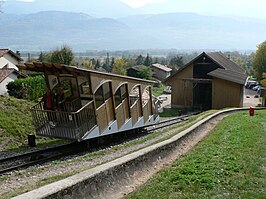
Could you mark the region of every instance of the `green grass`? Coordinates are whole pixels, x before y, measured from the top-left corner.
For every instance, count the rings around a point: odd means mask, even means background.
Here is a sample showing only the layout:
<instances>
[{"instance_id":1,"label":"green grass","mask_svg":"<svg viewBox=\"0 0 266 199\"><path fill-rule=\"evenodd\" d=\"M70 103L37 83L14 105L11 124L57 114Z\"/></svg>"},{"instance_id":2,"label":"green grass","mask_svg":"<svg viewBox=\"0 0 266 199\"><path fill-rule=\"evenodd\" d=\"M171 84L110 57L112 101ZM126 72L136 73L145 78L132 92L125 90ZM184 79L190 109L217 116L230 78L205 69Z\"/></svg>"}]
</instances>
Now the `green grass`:
<instances>
[{"instance_id":1,"label":"green grass","mask_svg":"<svg viewBox=\"0 0 266 199\"><path fill-rule=\"evenodd\" d=\"M162 170L137 191L129 195L127 198L266 198L265 164L266 140L266 110L262 111L255 111L255 117L248 116L248 111L240 112L226 118L215 128L211 134L189 153L177 161L169 167Z\"/></svg>"},{"instance_id":2,"label":"green grass","mask_svg":"<svg viewBox=\"0 0 266 199\"><path fill-rule=\"evenodd\" d=\"M71 160L71 162L75 162L78 164L79 162L99 157L113 152L119 150L135 145L140 144L146 141L154 138L170 130L174 130L176 131L172 134L161 139L156 141L155 143L168 139L185 129L189 127L195 123L199 119L207 116L215 112L215 110L209 110L211 111L204 112L200 114L193 116L189 120L171 127L162 131L150 134L146 136L139 139L133 140L129 142L123 143L125 144L115 146L111 148L101 150L90 153L84 155ZM82 171L87 170L93 167L97 166L98 165L93 165L95 166L86 167L72 171L73 172L61 174L46 178L36 183L32 184L28 184L18 188L11 192L3 194L3 198L8 198L27 192L27 191L35 189L46 184L54 182L60 179L63 179L69 176L73 175ZM53 161L53 165L66 165L70 162ZM38 168L34 168L28 172L33 173L37 170L37 169ZM1 178L0 176L0 182L5 180L8 178ZM18 175L23 175L19 171ZM149 145L154 144L153 142Z\"/></svg>"},{"instance_id":3,"label":"green grass","mask_svg":"<svg viewBox=\"0 0 266 199\"><path fill-rule=\"evenodd\" d=\"M35 132L34 127L32 123L32 117L30 111L30 107L34 105L37 102L32 102L25 100L17 99L13 97L6 97L0 96L0 145L1 151L13 149L11 150L24 150L27 146L27 134L34 134ZM55 139L42 138L38 138L37 141L38 146L42 147L43 146L66 142Z\"/></svg>"},{"instance_id":4,"label":"green grass","mask_svg":"<svg viewBox=\"0 0 266 199\"><path fill-rule=\"evenodd\" d=\"M169 109L168 109L163 112L159 113L159 116L162 117L171 117L180 116L182 112L182 110L178 108L171 108Z\"/></svg>"}]
</instances>

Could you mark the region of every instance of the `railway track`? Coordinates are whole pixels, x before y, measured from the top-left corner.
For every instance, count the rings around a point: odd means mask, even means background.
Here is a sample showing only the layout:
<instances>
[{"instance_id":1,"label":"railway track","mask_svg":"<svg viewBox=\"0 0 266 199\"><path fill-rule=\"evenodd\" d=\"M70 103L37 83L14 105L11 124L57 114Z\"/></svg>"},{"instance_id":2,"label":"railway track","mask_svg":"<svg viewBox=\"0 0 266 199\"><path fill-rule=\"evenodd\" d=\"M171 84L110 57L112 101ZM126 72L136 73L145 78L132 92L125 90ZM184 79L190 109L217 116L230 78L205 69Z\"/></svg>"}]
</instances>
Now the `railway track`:
<instances>
[{"instance_id":1,"label":"railway track","mask_svg":"<svg viewBox=\"0 0 266 199\"><path fill-rule=\"evenodd\" d=\"M69 144L68 144L37 151L16 155L11 156L0 159L0 175L7 173L12 171L21 169L51 161L60 159L67 156L74 155L81 153L85 151L88 152L88 147L87 149L88 144L84 142L74 142ZM164 128L186 121L194 115L200 113L198 112L194 113L161 121L156 124L144 126L144 132L139 136L144 136L148 132L150 133L156 130ZM90 144L91 150L97 150L97 148L102 147L100 143L95 138L94 144ZM115 138L111 144L117 144L123 142L120 135ZM137 138L133 136L131 140ZM105 145L110 145L110 142ZM121 139L117 139L117 137L120 138Z\"/></svg>"},{"instance_id":2,"label":"railway track","mask_svg":"<svg viewBox=\"0 0 266 199\"><path fill-rule=\"evenodd\" d=\"M185 121L189 119L194 115L196 115L200 113L201 112L197 112L193 113L177 117L176 117L169 119L161 121L155 124L149 125L148 125L144 128L149 132L157 130L163 128L171 126Z\"/></svg>"},{"instance_id":3,"label":"railway track","mask_svg":"<svg viewBox=\"0 0 266 199\"><path fill-rule=\"evenodd\" d=\"M50 148L22 154L16 155L11 156L0 159L0 175L1 175L8 172L20 169L35 165L44 163L50 161L55 160L68 155L73 155L71 154L77 153L78 150L81 150L81 145L75 142L68 144L62 145L55 147Z\"/></svg>"}]
</instances>

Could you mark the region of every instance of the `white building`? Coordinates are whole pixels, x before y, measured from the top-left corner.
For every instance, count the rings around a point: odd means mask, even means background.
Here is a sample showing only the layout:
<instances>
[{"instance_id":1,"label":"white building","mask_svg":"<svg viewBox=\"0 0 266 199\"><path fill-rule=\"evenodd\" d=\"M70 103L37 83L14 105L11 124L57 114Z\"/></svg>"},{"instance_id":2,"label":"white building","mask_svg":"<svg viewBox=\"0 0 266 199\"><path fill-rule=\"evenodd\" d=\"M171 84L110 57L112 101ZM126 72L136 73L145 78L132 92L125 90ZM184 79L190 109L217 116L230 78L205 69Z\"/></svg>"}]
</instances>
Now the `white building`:
<instances>
[{"instance_id":1,"label":"white building","mask_svg":"<svg viewBox=\"0 0 266 199\"><path fill-rule=\"evenodd\" d=\"M12 51L8 49L0 49L0 95L5 95L9 94L7 92L6 85L11 81L13 81L17 79L20 75L16 66L19 62L23 61L23 59L21 58L16 54Z\"/></svg>"}]
</instances>

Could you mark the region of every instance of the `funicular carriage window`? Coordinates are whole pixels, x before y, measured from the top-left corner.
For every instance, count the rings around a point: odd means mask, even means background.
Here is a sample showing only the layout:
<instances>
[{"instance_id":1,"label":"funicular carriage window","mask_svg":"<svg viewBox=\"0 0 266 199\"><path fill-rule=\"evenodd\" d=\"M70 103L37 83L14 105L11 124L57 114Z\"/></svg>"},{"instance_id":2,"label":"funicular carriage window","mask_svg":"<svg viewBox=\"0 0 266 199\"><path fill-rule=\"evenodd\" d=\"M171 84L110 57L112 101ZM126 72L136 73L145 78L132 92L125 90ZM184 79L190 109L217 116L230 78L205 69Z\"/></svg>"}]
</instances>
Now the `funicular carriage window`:
<instances>
[{"instance_id":1,"label":"funicular carriage window","mask_svg":"<svg viewBox=\"0 0 266 199\"><path fill-rule=\"evenodd\" d=\"M116 107L120 104L121 104L123 100L127 97L126 89L126 85L125 84L121 86L120 87L116 92L115 95L115 107Z\"/></svg>"},{"instance_id":2,"label":"funicular carriage window","mask_svg":"<svg viewBox=\"0 0 266 199\"><path fill-rule=\"evenodd\" d=\"M85 95L89 95L90 93L90 88L89 81L87 81L80 84L80 93Z\"/></svg>"},{"instance_id":3,"label":"funicular carriage window","mask_svg":"<svg viewBox=\"0 0 266 199\"><path fill-rule=\"evenodd\" d=\"M62 87L64 91L64 95L66 99L71 98L69 97L73 96L72 85L71 80L65 79L67 80L64 80L60 81L60 87Z\"/></svg>"},{"instance_id":4,"label":"funicular carriage window","mask_svg":"<svg viewBox=\"0 0 266 199\"><path fill-rule=\"evenodd\" d=\"M115 107L116 107L120 104L122 103L121 94L121 92L120 87L116 92L114 96L115 98Z\"/></svg>"},{"instance_id":5,"label":"funicular carriage window","mask_svg":"<svg viewBox=\"0 0 266 199\"><path fill-rule=\"evenodd\" d=\"M100 107L104 102L103 89L101 85L96 92L95 94L95 98L96 108Z\"/></svg>"},{"instance_id":6,"label":"funicular carriage window","mask_svg":"<svg viewBox=\"0 0 266 199\"><path fill-rule=\"evenodd\" d=\"M100 107L103 103L111 97L110 83L108 82L104 84L99 87L95 94L95 98L96 108Z\"/></svg>"},{"instance_id":7,"label":"funicular carriage window","mask_svg":"<svg viewBox=\"0 0 266 199\"><path fill-rule=\"evenodd\" d=\"M79 91L83 98L84 97L89 97L91 94L91 88L89 78L85 75L81 75L77 77L78 84L79 88Z\"/></svg>"},{"instance_id":8,"label":"funicular carriage window","mask_svg":"<svg viewBox=\"0 0 266 199\"><path fill-rule=\"evenodd\" d=\"M142 96L142 106L144 107L148 102L150 98L150 93L148 89L149 88L146 88L143 93Z\"/></svg>"},{"instance_id":9,"label":"funicular carriage window","mask_svg":"<svg viewBox=\"0 0 266 199\"><path fill-rule=\"evenodd\" d=\"M110 98L111 96L110 83L108 82L106 83L105 83L102 85L104 97L104 100L106 100Z\"/></svg>"},{"instance_id":10,"label":"funicular carriage window","mask_svg":"<svg viewBox=\"0 0 266 199\"><path fill-rule=\"evenodd\" d=\"M121 92L121 96L122 102L126 97L127 99L127 94L126 85L125 84L120 87Z\"/></svg>"},{"instance_id":11,"label":"funicular carriage window","mask_svg":"<svg viewBox=\"0 0 266 199\"><path fill-rule=\"evenodd\" d=\"M139 92L140 90L138 85L137 87L133 88L130 93L130 107L132 107L139 98L140 97Z\"/></svg>"}]
</instances>

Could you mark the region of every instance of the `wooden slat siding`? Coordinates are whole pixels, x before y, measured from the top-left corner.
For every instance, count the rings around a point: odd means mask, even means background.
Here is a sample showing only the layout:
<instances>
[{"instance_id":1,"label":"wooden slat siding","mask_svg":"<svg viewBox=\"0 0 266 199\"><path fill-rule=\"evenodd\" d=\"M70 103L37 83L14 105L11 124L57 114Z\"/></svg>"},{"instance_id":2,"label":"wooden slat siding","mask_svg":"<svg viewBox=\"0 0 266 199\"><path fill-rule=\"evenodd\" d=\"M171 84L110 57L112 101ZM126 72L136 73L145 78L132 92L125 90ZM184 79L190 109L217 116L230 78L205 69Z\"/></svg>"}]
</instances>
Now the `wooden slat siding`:
<instances>
[{"instance_id":1,"label":"wooden slat siding","mask_svg":"<svg viewBox=\"0 0 266 199\"><path fill-rule=\"evenodd\" d=\"M242 85L224 80L215 78L213 79L212 90L212 108L214 109L218 109L228 107L243 107L243 103L241 104L239 103L243 101L241 99L243 96L241 89Z\"/></svg>"},{"instance_id":2,"label":"wooden slat siding","mask_svg":"<svg viewBox=\"0 0 266 199\"><path fill-rule=\"evenodd\" d=\"M125 121L129 118L128 100L127 98L125 99L124 99L120 105L116 108L116 118L119 130L123 125L124 123L125 125Z\"/></svg>"},{"instance_id":3,"label":"wooden slat siding","mask_svg":"<svg viewBox=\"0 0 266 199\"><path fill-rule=\"evenodd\" d=\"M117 124L119 129L121 128L125 121L124 117L126 116L124 116L123 103L120 104L120 105L116 107L116 116Z\"/></svg>"},{"instance_id":4,"label":"wooden slat siding","mask_svg":"<svg viewBox=\"0 0 266 199\"><path fill-rule=\"evenodd\" d=\"M114 121L114 115L115 117L114 108L112 97L110 97L105 103L106 109L106 113L108 120L108 124L113 121Z\"/></svg>"},{"instance_id":5,"label":"wooden slat siding","mask_svg":"<svg viewBox=\"0 0 266 199\"><path fill-rule=\"evenodd\" d=\"M186 90L184 90L184 80L183 82L182 78L193 78L193 64L191 64L180 72L180 73L177 74L166 83L169 83L171 85L172 89L171 100L171 104L179 106L185 106L185 101L183 100L186 100L186 106L192 106L193 104L193 88L192 90L193 84L190 82L189 81Z\"/></svg>"},{"instance_id":6,"label":"wooden slat siding","mask_svg":"<svg viewBox=\"0 0 266 199\"><path fill-rule=\"evenodd\" d=\"M129 99L127 98L123 100L123 108L125 120L129 118Z\"/></svg>"},{"instance_id":7,"label":"wooden slat siding","mask_svg":"<svg viewBox=\"0 0 266 199\"><path fill-rule=\"evenodd\" d=\"M106 108L106 106L107 105L103 104L96 110L97 119L97 123L99 127L100 133L104 133L103 132L108 126L108 121L106 113L107 113Z\"/></svg>"},{"instance_id":8,"label":"wooden slat siding","mask_svg":"<svg viewBox=\"0 0 266 199\"><path fill-rule=\"evenodd\" d=\"M147 122L151 113L151 109L150 106L151 108L150 103L150 99L147 104L143 107L143 110L144 122Z\"/></svg>"},{"instance_id":9,"label":"wooden slat siding","mask_svg":"<svg viewBox=\"0 0 266 199\"><path fill-rule=\"evenodd\" d=\"M141 106L140 104L140 100L139 98L131 108L130 107L132 122L133 126L135 125L141 115L141 111L140 106Z\"/></svg>"}]
</instances>

